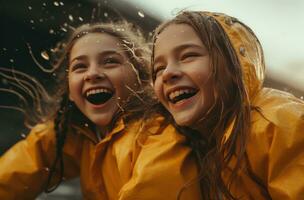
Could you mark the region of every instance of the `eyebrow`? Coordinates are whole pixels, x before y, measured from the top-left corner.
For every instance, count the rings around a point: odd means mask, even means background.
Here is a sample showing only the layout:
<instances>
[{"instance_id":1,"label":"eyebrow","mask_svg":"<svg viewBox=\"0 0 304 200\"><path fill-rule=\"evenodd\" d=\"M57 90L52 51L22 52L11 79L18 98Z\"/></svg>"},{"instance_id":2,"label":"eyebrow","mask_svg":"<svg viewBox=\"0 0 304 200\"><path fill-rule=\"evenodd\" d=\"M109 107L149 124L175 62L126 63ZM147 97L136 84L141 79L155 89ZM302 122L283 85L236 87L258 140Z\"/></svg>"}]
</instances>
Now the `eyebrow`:
<instances>
[{"instance_id":1,"label":"eyebrow","mask_svg":"<svg viewBox=\"0 0 304 200\"><path fill-rule=\"evenodd\" d=\"M106 50L104 51L103 51L99 53L98 52L98 56L101 56L114 55L112 54L117 55L123 57L124 57L123 53L125 52L123 51L110 50ZM86 55L81 55L76 57L72 59L71 59L70 63L74 62L76 60L81 60L86 58L88 56Z\"/></svg>"},{"instance_id":2,"label":"eyebrow","mask_svg":"<svg viewBox=\"0 0 304 200\"><path fill-rule=\"evenodd\" d=\"M181 51L188 48L194 48L192 47L197 48L202 48L202 46L195 43L187 43L179 45L175 47L174 47L172 51L175 52ZM161 55L156 57L155 56L154 63L157 63L159 59L160 59L164 56Z\"/></svg>"}]
</instances>

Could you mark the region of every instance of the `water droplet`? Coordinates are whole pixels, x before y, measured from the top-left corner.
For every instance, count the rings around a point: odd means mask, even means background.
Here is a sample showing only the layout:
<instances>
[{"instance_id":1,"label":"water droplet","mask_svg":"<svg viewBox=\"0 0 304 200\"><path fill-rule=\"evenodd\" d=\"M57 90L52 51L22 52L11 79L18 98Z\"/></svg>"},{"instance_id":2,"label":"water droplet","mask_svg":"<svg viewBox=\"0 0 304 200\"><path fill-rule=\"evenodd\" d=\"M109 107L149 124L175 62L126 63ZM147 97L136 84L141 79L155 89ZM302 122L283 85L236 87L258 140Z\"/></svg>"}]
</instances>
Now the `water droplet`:
<instances>
[{"instance_id":1,"label":"water droplet","mask_svg":"<svg viewBox=\"0 0 304 200\"><path fill-rule=\"evenodd\" d=\"M70 21L73 21L74 19L72 15L71 14L68 16Z\"/></svg>"},{"instance_id":2,"label":"water droplet","mask_svg":"<svg viewBox=\"0 0 304 200\"><path fill-rule=\"evenodd\" d=\"M88 123L85 123L84 125L85 127L89 127Z\"/></svg>"},{"instance_id":3,"label":"water droplet","mask_svg":"<svg viewBox=\"0 0 304 200\"><path fill-rule=\"evenodd\" d=\"M30 20L30 23L34 24L34 20Z\"/></svg>"},{"instance_id":4,"label":"water droplet","mask_svg":"<svg viewBox=\"0 0 304 200\"><path fill-rule=\"evenodd\" d=\"M45 167L44 170L48 172L51 170L47 167Z\"/></svg>"},{"instance_id":5,"label":"water droplet","mask_svg":"<svg viewBox=\"0 0 304 200\"><path fill-rule=\"evenodd\" d=\"M14 63L14 60L12 59L8 60L12 63Z\"/></svg>"},{"instance_id":6,"label":"water droplet","mask_svg":"<svg viewBox=\"0 0 304 200\"><path fill-rule=\"evenodd\" d=\"M61 30L65 32L67 32L67 29L63 27L61 27Z\"/></svg>"},{"instance_id":7,"label":"water droplet","mask_svg":"<svg viewBox=\"0 0 304 200\"><path fill-rule=\"evenodd\" d=\"M68 24L66 23L64 23L63 26L68 27Z\"/></svg>"},{"instance_id":8,"label":"water droplet","mask_svg":"<svg viewBox=\"0 0 304 200\"><path fill-rule=\"evenodd\" d=\"M43 19L41 18L40 17L39 22L43 22Z\"/></svg>"},{"instance_id":9,"label":"water droplet","mask_svg":"<svg viewBox=\"0 0 304 200\"><path fill-rule=\"evenodd\" d=\"M50 34L54 34L54 30L52 29L50 29L49 32Z\"/></svg>"},{"instance_id":10,"label":"water droplet","mask_svg":"<svg viewBox=\"0 0 304 200\"><path fill-rule=\"evenodd\" d=\"M78 17L79 21L83 21L83 18L82 17Z\"/></svg>"},{"instance_id":11,"label":"water droplet","mask_svg":"<svg viewBox=\"0 0 304 200\"><path fill-rule=\"evenodd\" d=\"M142 11L138 11L138 15L143 18L145 17L144 13Z\"/></svg>"},{"instance_id":12,"label":"water droplet","mask_svg":"<svg viewBox=\"0 0 304 200\"><path fill-rule=\"evenodd\" d=\"M59 3L62 7L64 4L63 2L59 2Z\"/></svg>"},{"instance_id":13,"label":"water droplet","mask_svg":"<svg viewBox=\"0 0 304 200\"><path fill-rule=\"evenodd\" d=\"M104 17L108 17L108 13L106 11L104 14Z\"/></svg>"},{"instance_id":14,"label":"water droplet","mask_svg":"<svg viewBox=\"0 0 304 200\"><path fill-rule=\"evenodd\" d=\"M3 51L7 51L7 48L3 48Z\"/></svg>"},{"instance_id":15,"label":"water droplet","mask_svg":"<svg viewBox=\"0 0 304 200\"><path fill-rule=\"evenodd\" d=\"M46 3L45 2L41 5L46 6Z\"/></svg>"},{"instance_id":16,"label":"water droplet","mask_svg":"<svg viewBox=\"0 0 304 200\"><path fill-rule=\"evenodd\" d=\"M27 7L29 8L27 9L32 10L32 7L30 6Z\"/></svg>"},{"instance_id":17,"label":"water droplet","mask_svg":"<svg viewBox=\"0 0 304 200\"><path fill-rule=\"evenodd\" d=\"M56 77L57 76L56 73L52 73L52 76Z\"/></svg>"},{"instance_id":18,"label":"water droplet","mask_svg":"<svg viewBox=\"0 0 304 200\"><path fill-rule=\"evenodd\" d=\"M31 27L33 31L34 29L35 31L35 27Z\"/></svg>"},{"instance_id":19,"label":"water droplet","mask_svg":"<svg viewBox=\"0 0 304 200\"><path fill-rule=\"evenodd\" d=\"M41 57L45 59L45 60L49 60L49 56L47 52L46 51L42 51L41 53Z\"/></svg>"},{"instance_id":20,"label":"water droplet","mask_svg":"<svg viewBox=\"0 0 304 200\"><path fill-rule=\"evenodd\" d=\"M22 133L21 136L22 138L26 138L26 134Z\"/></svg>"},{"instance_id":21,"label":"water droplet","mask_svg":"<svg viewBox=\"0 0 304 200\"><path fill-rule=\"evenodd\" d=\"M303 100L304 98L304 96L302 96L299 98Z\"/></svg>"},{"instance_id":22,"label":"water droplet","mask_svg":"<svg viewBox=\"0 0 304 200\"><path fill-rule=\"evenodd\" d=\"M55 0L53 4L56 6L59 6L59 3L56 1Z\"/></svg>"}]
</instances>

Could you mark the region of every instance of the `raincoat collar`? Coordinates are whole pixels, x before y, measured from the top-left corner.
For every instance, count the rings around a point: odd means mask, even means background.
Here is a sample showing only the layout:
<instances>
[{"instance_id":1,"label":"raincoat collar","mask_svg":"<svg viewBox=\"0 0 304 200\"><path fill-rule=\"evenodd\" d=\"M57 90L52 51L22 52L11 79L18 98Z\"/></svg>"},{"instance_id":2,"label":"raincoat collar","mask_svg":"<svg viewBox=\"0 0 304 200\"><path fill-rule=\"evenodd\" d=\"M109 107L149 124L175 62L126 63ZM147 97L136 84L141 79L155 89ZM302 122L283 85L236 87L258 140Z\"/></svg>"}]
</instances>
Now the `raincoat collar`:
<instances>
[{"instance_id":1,"label":"raincoat collar","mask_svg":"<svg viewBox=\"0 0 304 200\"><path fill-rule=\"evenodd\" d=\"M97 136L97 133L88 128L89 127L76 125L73 124L72 126L76 131L77 132L84 135L85 136L89 139L96 144L100 142ZM121 117L115 124L114 128L100 141L109 141L113 136L114 135L120 132L126 128L125 123L123 119Z\"/></svg>"}]
</instances>

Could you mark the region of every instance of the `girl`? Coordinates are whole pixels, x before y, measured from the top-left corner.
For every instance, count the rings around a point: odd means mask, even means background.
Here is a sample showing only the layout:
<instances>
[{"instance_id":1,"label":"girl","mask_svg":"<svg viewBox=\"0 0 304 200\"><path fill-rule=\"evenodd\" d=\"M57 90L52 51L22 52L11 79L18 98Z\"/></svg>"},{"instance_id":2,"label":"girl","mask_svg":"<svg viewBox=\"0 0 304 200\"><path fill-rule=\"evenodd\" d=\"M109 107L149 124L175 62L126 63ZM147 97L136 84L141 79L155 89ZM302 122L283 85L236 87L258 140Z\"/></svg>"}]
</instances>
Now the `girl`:
<instances>
[{"instance_id":1,"label":"girl","mask_svg":"<svg viewBox=\"0 0 304 200\"><path fill-rule=\"evenodd\" d=\"M265 67L262 47L251 29L236 19L223 14L206 12L183 12L171 20L162 24L156 29L153 42L152 62L154 89L159 101L173 119L180 133L186 137L192 150L196 154L197 165L199 169L198 178L203 199L297 199L304 199L304 102L285 92L262 87L265 73ZM185 184L185 189L191 184Z\"/></svg>"},{"instance_id":2,"label":"girl","mask_svg":"<svg viewBox=\"0 0 304 200\"><path fill-rule=\"evenodd\" d=\"M57 59L56 69L63 72L61 79L57 97L52 99L46 98L48 104L53 106L53 112L38 125L34 127L25 140L19 142L0 158L0 199L34 199L41 191L52 192L62 180L80 176L81 186L84 199L96 199L100 200L115 199L125 200L144 199L159 200L176 199L176 193L185 183L194 178L197 172L194 160L189 157L191 153L190 148L183 145L184 139L161 117L150 112L143 114L155 102L150 93L150 78L148 74L147 51L143 40L139 32L133 32L131 25L123 24L96 24L82 26L75 30L68 42L57 51L62 56ZM33 87L24 80L19 80L17 86L30 93L35 97L35 93L43 93L41 86ZM192 187L184 193L185 199L195 199L199 194L198 187ZM36 110L41 113L45 107L40 107ZM37 87L37 91L30 90ZM186 169L185 173L179 172Z\"/></svg>"}]
</instances>

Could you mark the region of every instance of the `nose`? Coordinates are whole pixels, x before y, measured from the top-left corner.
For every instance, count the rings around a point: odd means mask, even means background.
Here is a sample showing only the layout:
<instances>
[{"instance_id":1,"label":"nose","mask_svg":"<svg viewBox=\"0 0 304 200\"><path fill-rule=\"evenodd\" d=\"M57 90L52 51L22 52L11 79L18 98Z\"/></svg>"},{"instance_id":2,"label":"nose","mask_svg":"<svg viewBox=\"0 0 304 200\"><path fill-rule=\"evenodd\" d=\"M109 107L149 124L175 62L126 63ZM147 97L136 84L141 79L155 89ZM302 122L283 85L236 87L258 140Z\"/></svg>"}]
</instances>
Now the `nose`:
<instances>
[{"instance_id":1,"label":"nose","mask_svg":"<svg viewBox=\"0 0 304 200\"><path fill-rule=\"evenodd\" d=\"M164 70L162 76L164 84L165 83L171 83L176 81L180 79L182 75L182 73L178 68L176 65L171 65L171 64L167 66Z\"/></svg>"},{"instance_id":2,"label":"nose","mask_svg":"<svg viewBox=\"0 0 304 200\"><path fill-rule=\"evenodd\" d=\"M92 82L96 81L101 80L105 78L105 74L102 71L102 69L99 69L101 68L94 64L90 66L86 72L84 76L84 81L94 81Z\"/></svg>"}]
</instances>

